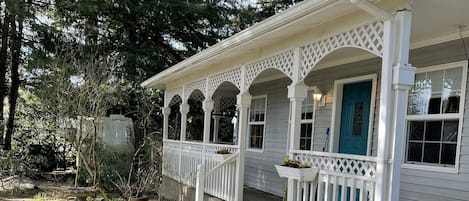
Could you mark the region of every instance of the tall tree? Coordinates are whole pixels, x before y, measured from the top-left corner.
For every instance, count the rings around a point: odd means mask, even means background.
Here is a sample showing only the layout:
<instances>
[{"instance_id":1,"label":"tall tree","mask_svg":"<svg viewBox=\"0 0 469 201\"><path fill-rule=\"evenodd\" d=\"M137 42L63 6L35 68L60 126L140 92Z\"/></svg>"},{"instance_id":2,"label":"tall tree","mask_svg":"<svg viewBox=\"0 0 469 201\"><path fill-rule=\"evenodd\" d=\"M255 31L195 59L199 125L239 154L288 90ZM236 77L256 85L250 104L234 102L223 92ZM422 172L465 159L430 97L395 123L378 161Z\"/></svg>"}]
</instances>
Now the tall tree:
<instances>
[{"instance_id":1,"label":"tall tree","mask_svg":"<svg viewBox=\"0 0 469 201\"><path fill-rule=\"evenodd\" d=\"M1 36L0 59L0 101L2 106L0 108L0 144L3 144L4 138L4 115L3 117L4 109L4 100L6 93L6 77L7 64L8 46L10 23L10 16L6 6L3 12L2 29Z\"/></svg>"},{"instance_id":2,"label":"tall tree","mask_svg":"<svg viewBox=\"0 0 469 201\"><path fill-rule=\"evenodd\" d=\"M23 36L23 21L24 19L22 14L17 14L11 22L12 35L11 52L12 57L10 70L11 80L10 88L8 98L9 96L9 112L6 132L5 135L5 145L4 150L11 150L11 139L14 132L15 127L15 123L16 106L18 98L18 90L20 85L19 68L21 61L21 51ZM21 2L18 5L18 9L25 9Z\"/></svg>"}]
</instances>

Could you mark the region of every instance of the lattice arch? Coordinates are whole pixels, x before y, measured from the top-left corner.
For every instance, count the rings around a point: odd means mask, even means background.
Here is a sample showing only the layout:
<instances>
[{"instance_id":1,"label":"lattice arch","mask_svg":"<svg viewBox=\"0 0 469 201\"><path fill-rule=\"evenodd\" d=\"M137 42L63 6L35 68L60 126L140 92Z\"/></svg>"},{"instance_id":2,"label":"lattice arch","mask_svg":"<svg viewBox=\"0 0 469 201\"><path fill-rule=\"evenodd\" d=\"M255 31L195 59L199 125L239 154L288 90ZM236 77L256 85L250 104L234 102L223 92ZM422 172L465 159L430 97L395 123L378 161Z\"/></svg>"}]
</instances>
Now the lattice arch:
<instances>
[{"instance_id":1,"label":"lattice arch","mask_svg":"<svg viewBox=\"0 0 469 201\"><path fill-rule=\"evenodd\" d=\"M188 96L186 100L189 100L191 98L198 101L204 101L205 97L203 93L198 89L194 89Z\"/></svg>"},{"instance_id":2,"label":"lattice arch","mask_svg":"<svg viewBox=\"0 0 469 201\"><path fill-rule=\"evenodd\" d=\"M241 68L238 68L231 70L215 75L210 77L209 80L208 85L209 83L207 97L211 97L217 88L224 82L229 82L236 86L240 91L241 89Z\"/></svg>"},{"instance_id":3,"label":"lattice arch","mask_svg":"<svg viewBox=\"0 0 469 201\"><path fill-rule=\"evenodd\" d=\"M178 103L181 103L182 102L182 98L177 94L173 96L172 97L169 101L168 106L172 106Z\"/></svg>"},{"instance_id":4,"label":"lattice arch","mask_svg":"<svg viewBox=\"0 0 469 201\"><path fill-rule=\"evenodd\" d=\"M346 32L312 43L301 48L302 57L301 74L300 79L304 79L306 76L314 67L319 61L332 52L338 49L345 47L353 47L365 50L376 55L381 57L384 45L383 46L384 41L383 36L384 36L383 23L380 21L378 21L358 27Z\"/></svg>"},{"instance_id":5,"label":"lattice arch","mask_svg":"<svg viewBox=\"0 0 469 201\"><path fill-rule=\"evenodd\" d=\"M183 94L182 93L182 88L175 88L177 89L167 90L165 92L165 105L170 106L174 99L172 98L177 95L182 102L182 98L181 98Z\"/></svg>"},{"instance_id":6,"label":"lattice arch","mask_svg":"<svg viewBox=\"0 0 469 201\"><path fill-rule=\"evenodd\" d=\"M192 94L198 97L195 98L203 98L200 100L203 100L205 96L205 94L206 80L204 79L202 80L196 81L191 83L184 86L184 99L187 100L188 100L191 95ZM194 94L192 93L196 91L196 90L200 93Z\"/></svg>"},{"instance_id":7,"label":"lattice arch","mask_svg":"<svg viewBox=\"0 0 469 201\"><path fill-rule=\"evenodd\" d=\"M248 88L252 83L256 77L266 69L271 68L278 69L286 75L291 79L293 79L293 63L294 51L292 50L281 53L246 65L246 83L245 87Z\"/></svg>"}]
</instances>

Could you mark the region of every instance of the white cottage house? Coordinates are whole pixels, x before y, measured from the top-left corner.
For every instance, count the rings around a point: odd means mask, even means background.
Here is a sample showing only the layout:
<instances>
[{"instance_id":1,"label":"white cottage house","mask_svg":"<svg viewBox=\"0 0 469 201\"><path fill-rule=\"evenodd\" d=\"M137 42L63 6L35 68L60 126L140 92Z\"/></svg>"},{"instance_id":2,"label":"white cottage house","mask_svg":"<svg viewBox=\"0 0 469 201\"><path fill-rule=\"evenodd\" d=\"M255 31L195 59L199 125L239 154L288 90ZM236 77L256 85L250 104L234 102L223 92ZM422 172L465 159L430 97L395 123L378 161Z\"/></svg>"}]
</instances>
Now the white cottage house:
<instances>
[{"instance_id":1,"label":"white cottage house","mask_svg":"<svg viewBox=\"0 0 469 201\"><path fill-rule=\"evenodd\" d=\"M175 65L145 81L143 87L165 89L164 118L164 143L163 174L169 179L196 188L196 199L201 199L205 193L226 200L243 200L243 185L279 196L287 195L289 201L338 200L469 200L469 138L466 88L469 53L469 31L463 25L469 25L469 1L463 0L349 0L306 0L235 35ZM318 170L317 174L305 176L310 179L301 179L295 176L279 177L274 165L281 164L286 155ZM193 126L194 115L201 115L202 127ZM222 147L227 148L230 154L222 155L214 153Z\"/></svg>"}]
</instances>

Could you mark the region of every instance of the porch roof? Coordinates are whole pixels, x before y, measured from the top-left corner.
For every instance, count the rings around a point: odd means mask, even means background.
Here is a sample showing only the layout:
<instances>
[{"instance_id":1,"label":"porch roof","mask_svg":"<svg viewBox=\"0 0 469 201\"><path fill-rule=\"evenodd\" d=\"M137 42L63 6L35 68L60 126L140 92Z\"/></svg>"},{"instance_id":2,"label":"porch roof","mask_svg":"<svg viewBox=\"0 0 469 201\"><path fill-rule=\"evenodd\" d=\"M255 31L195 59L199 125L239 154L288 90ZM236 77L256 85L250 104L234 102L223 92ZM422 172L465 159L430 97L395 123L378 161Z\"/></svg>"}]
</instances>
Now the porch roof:
<instances>
[{"instance_id":1,"label":"porch roof","mask_svg":"<svg viewBox=\"0 0 469 201\"><path fill-rule=\"evenodd\" d=\"M282 12L256 24L194 55L163 71L153 76L140 84L144 87L165 89L165 83L208 65L220 62L224 60L229 60L233 55L247 54L254 51L257 48L261 47L292 34L311 28L331 19L336 18L344 13L349 13L358 10L354 5L346 1L338 0L306 0Z\"/></svg>"}]
</instances>

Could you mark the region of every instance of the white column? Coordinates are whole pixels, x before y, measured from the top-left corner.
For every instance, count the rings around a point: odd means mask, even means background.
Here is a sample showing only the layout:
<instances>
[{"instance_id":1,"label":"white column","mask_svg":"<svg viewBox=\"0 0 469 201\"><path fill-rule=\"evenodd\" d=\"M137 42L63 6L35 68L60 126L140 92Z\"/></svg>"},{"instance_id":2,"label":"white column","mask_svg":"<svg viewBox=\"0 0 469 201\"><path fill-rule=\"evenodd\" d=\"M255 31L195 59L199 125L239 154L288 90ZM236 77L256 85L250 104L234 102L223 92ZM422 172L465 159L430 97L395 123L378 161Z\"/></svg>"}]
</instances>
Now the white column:
<instances>
[{"instance_id":1,"label":"white column","mask_svg":"<svg viewBox=\"0 0 469 201\"><path fill-rule=\"evenodd\" d=\"M220 97L216 96L218 97L214 97L214 111L216 114L213 118L213 125L214 123L213 130L213 142L218 142L219 124L220 116L217 115L220 113Z\"/></svg>"},{"instance_id":2,"label":"white column","mask_svg":"<svg viewBox=\"0 0 469 201\"><path fill-rule=\"evenodd\" d=\"M377 170L375 196L374 201L385 201L387 188L386 186L387 182L388 156L389 142L388 144L391 127L392 99L392 79L391 79L393 63L394 41L394 30L393 19L384 22L384 43L381 74L381 82L380 95L378 129L377 162Z\"/></svg>"},{"instance_id":3,"label":"white column","mask_svg":"<svg viewBox=\"0 0 469 201\"><path fill-rule=\"evenodd\" d=\"M407 92L414 84L415 70L416 70L412 65L408 64L410 36L411 30L411 11L407 10L401 10L396 13L395 17L396 35L394 60L395 58L395 64L393 70L393 83L394 95L393 122L392 126L393 130L390 140L391 154L390 152L391 163L390 169L388 173L389 177L388 184L388 195L387 200L399 200L401 165L404 146L404 141L406 124L405 119Z\"/></svg>"},{"instance_id":4,"label":"white column","mask_svg":"<svg viewBox=\"0 0 469 201\"><path fill-rule=\"evenodd\" d=\"M204 128L203 139L203 143L209 143L210 139L210 132L211 114L212 113L214 106L214 101L213 101L209 98L208 98L203 102L204 118Z\"/></svg>"},{"instance_id":5,"label":"white column","mask_svg":"<svg viewBox=\"0 0 469 201\"><path fill-rule=\"evenodd\" d=\"M235 192L235 200L243 200L243 196L244 174L245 159L246 145L247 134L248 118L248 110L251 103L251 95L246 92L245 93L237 95L237 107L239 111L239 122L238 137L239 155L238 160L236 164L236 169Z\"/></svg>"},{"instance_id":6,"label":"white column","mask_svg":"<svg viewBox=\"0 0 469 201\"><path fill-rule=\"evenodd\" d=\"M166 106L162 108L163 118L163 138L164 140L168 139L168 134L169 120L169 116L171 111L169 106Z\"/></svg>"},{"instance_id":7,"label":"white column","mask_svg":"<svg viewBox=\"0 0 469 201\"><path fill-rule=\"evenodd\" d=\"M288 97L290 100L291 115L290 120L290 127L289 138L288 142L290 142L289 147L290 153L294 150L298 150L299 148L301 121L302 103L307 96L307 87L304 83L300 82L301 83L296 83L288 86Z\"/></svg>"},{"instance_id":8,"label":"white column","mask_svg":"<svg viewBox=\"0 0 469 201\"><path fill-rule=\"evenodd\" d=\"M180 139L181 141L185 141L186 139L186 132L187 118L187 114L189 111L189 104L188 106L187 102L182 102L180 106L181 118L181 124Z\"/></svg>"},{"instance_id":9,"label":"white column","mask_svg":"<svg viewBox=\"0 0 469 201\"><path fill-rule=\"evenodd\" d=\"M290 107L291 111L290 122L290 129L288 137L289 147L290 156L292 156L292 151L299 149L301 123L302 104L307 95L307 86L302 82L297 83L293 83L288 86L288 97L290 100ZM287 201L294 201L297 196L297 185L300 185L298 181L290 178L288 180L288 184Z\"/></svg>"}]
</instances>

